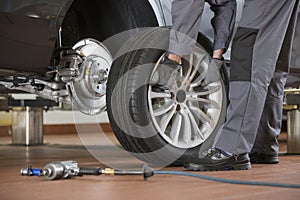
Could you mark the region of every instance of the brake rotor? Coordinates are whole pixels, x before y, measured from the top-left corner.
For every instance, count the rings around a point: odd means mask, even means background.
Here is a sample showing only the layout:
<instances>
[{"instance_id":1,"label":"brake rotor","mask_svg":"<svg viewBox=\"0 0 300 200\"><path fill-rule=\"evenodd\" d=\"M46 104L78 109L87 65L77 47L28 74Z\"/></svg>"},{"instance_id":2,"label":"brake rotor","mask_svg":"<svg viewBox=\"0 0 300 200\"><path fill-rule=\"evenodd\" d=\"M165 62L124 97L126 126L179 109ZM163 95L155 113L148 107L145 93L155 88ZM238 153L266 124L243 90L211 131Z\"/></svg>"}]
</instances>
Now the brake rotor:
<instances>
[{"instance_id":1,"label":"brake rotor","mask_svg":"<svg viewBox=\"0 0 300 200\"><path fill-rule=\"evenodd\" d=\"M100 113L106 109L106 88L107 80L110 69L112 62L112 57L110 53L106 47L101 43L95 40L91 39L84 39L77 43L73 48L78 51L80 55L84 57L84 61L82 63L79 68L80 76L76 77L75 81L71 82L68 87L73 103L78 110L86 114L91 115L95 115Z\"/></svg>"}]
</instances>

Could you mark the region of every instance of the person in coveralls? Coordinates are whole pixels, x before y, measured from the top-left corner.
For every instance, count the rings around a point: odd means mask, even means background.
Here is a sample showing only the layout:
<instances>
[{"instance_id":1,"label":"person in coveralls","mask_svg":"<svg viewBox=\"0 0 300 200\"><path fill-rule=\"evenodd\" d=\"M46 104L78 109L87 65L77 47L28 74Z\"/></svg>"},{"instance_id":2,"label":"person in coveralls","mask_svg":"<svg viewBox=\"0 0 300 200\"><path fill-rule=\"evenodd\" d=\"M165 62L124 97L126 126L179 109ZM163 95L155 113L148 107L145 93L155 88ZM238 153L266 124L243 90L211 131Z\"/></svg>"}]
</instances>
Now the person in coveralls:
<instances>
[{"instance_id":1,"label":"person in coveralls","mask_svg":"<svg viewBox=\"0 0 300 200\"><path fill-rule=\"evenodd\" d=\"M245 0L242 16L232 43L230 71L229 104L227 111L226 122L219 129L212 148L194 158L190 158L183 166L189 170L245 170L251 168L251 163L275 164L279 162L278 155L278 143L277 138L281 130L283 95L290 64L292 44L299 7L299 0ZM198 32L199 24L199 19L202 13L204 0L174 0L172 7L173 27L170 36L170 44L167 64L178 70L181 57L192 52L194 44L175 35L180 32L194 39ZM212 22L216 33L214 46L214 50L220 49L225 52L230 39L234 17L235 1L225 0L208 1L216 6L216 15ZM214 62L209 67L204 83L208 84L219 79L218 70L220 66ZM217 56L211 61L223 59Z\"/></svg>"}]
</instances>

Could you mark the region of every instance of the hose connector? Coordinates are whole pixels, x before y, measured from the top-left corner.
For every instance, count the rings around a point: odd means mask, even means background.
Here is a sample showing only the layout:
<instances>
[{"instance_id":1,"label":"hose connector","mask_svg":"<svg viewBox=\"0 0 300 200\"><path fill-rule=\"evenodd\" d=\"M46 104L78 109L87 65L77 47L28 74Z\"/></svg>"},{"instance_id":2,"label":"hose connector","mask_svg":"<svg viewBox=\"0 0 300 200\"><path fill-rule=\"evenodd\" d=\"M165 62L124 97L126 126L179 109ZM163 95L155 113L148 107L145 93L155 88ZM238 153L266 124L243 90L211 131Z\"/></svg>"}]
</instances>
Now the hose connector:
<instances>
[{"instance_id":1,"label":"hose connector","mask_svg":"<svg viewBox=\"0 0 300 200\"><path fill-rule=\"evenodd\" d=\"M110 168L106 168L103 170L103 174L108 175L115 175L115 169Z\"/></svg>"}]
</instances>

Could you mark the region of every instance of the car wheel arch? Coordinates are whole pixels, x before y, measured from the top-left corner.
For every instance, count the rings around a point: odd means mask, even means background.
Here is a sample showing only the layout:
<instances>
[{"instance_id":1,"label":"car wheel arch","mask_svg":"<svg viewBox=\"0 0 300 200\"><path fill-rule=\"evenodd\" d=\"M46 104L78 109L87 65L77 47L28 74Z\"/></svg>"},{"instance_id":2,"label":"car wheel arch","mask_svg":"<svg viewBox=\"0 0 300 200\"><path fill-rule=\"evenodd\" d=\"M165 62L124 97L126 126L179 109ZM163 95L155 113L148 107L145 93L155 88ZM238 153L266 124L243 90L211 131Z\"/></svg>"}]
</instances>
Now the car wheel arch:
<instances>
[{"instance_id":1,"label":"car wheel arch","mask_svg":"<svg viewBox=\"0 0 300 200\"><path fill-rule=\"evenodd\" d=\"M63 46L72 46L78 41L85 38L93 38L101 42L110 37L121 32L132 29L144 27L159 26L153 10L148 0L134 1L136 0L128 0L124 1L114 0L106 1L108 0L92 0L88 1L80 0L75 0L66 14L62 24L62 31L61 36Z\"/></svg>"}]
</instances>

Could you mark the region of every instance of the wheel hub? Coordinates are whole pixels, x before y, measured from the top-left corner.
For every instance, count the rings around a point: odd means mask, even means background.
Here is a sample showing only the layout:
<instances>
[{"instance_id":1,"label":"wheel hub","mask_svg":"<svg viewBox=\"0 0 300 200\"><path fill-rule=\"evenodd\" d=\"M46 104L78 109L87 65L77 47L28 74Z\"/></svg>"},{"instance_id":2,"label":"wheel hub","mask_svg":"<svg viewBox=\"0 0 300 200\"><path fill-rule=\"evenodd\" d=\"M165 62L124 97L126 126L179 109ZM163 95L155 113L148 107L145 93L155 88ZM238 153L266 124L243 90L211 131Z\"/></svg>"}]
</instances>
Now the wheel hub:
<instances>
[{"instance_id":1,"label":"wheel hub","mask_svg":"<svg viewBox=\"0 0 300 200\"><path fill-rule=\"evenodd\" d=\"M186 92L184 90L180 89L178 92L177 90L176 99L178 103L182 103L185 102L186 98Z\"/></svg>"},{"instance_id":2,"label":"wheel hub","mask_svg":"<svg viewBox=\"0 0 300 200\"><path fill-rule=\"evenodd\" d=\"M84 83L85 81L86 92L87 90L88 94L93 96L100 97L106 94L106 82L108 77L108 73L107 72L109 68L109 63L107 63L107 61L100 57L96 57L92 56L93 57L87 58L87 60L84 66L82 66L84 71L85 77L83 81Z\"/></svg>"}]
</instances>

